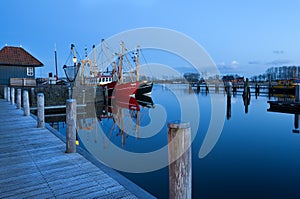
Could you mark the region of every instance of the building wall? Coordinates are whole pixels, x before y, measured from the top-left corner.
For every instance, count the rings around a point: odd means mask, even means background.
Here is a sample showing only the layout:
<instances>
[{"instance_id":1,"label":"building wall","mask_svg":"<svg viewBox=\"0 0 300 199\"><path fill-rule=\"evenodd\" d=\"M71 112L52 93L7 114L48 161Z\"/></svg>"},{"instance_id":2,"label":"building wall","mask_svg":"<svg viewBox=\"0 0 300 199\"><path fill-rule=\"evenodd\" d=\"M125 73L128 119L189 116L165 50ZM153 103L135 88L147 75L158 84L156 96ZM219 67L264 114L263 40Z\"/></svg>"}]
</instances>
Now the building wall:
<instances>
[{"instance_id":1,"label":"building wall","mask_svg":"<svg viewBox=\"0 0 300 199\"><path fill-rule=\"evenodd\" d=\"M27 67L21 66L0 66L0 85L9 85L10 83L10 78L35 78L35 69L33 66L33 72L34 70L33 76L27 76Z\"/></svg>"}]
</instances>

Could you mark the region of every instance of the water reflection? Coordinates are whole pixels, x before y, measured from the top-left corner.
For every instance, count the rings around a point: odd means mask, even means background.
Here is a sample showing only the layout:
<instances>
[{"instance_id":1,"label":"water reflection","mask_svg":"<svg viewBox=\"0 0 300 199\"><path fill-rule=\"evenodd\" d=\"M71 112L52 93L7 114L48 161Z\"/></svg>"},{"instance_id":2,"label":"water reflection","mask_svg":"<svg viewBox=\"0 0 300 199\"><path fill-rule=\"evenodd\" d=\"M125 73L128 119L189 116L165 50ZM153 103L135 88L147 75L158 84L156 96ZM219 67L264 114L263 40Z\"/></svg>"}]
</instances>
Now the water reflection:
<instances>
[{"instance_id":1,"label":"water reflection","mask_svg":"<svg viewBox=\"0 0 300 199\"><path fill-rule=\"evenodd\" d=\"M299 143L292 133L272 133L291 131L299 133L299 117L300 111L292 111L287 114L273 114L266 111L267 107L268 93L262 91L254 96L253 87L251 88L252 100L250 94L242 95L243 88L239 89L230 96L223 92L223 88L219 87L219 94L215 93L215 84L207 95L206 88L201 89L197 96L199 100L199 110L201 114L201 122L199 126L197 136L193 143L193 194L196 199L202 196L206 198L243 198L245 192L253 194L247 198L260 198L262 191L276 198L277 190L286 192L290 191L298 196L297 182L300 179L297 170L300 164L298 153L300 149ZM166 130L162 128L161 132L147 140L142 138L148 131L141 129L141 139L138 139L138 134L135 125L139 122L141 127L149 122L148 112L159 110L160 104L166 107L169 121L180 116L180 111L177 107L179 103L169 89L172 86L172 90L176 90L186 103L184 108L190 110L191 115L195 109L189 108L192 104L188 99L193 95L186 85L160 85L155 87L152 96L156 106L153 110L154 105L152 98L145 100L136 99L136 101L129 98L126 103L115 101L109 107L102 104L96 104L96 114L89 107L95 108L95 104L91 104L78 112L86 112L86 115L78 115L78 128L82 128L80 138L84 140L84 144L90 142L88 146L92 153L101 157L108 153L112 145L123 146L127 151L141 153L152 151L159 149L167 143ZM217 95L221 98L227 100L227 104L222 107L228 111L223 115L226 119L221 138L208 158L199 159L198 152L203 142L203 132L207 131L210 120L210 95ZM132 174L124 173L127 177L159 198L168 198L168 169L163 169L156 172L151 172L143 174ZM276 101L294 101L294 97L281 96L271 97ZM121 119L114 119L114 114L123 115L123 132L116 123ZM279 183L278 187L271 179L277 179ZM234 189L241 184L245 187L242 189ZM103 129L103 133L99 133L99 126ZM196 87L193 92L198 93ZM250 99L252 104L250 112ZM125 157L124 162L129 161ZM139 120L135 119L138 115Z\"/></svg>"},{"instance_id":2,"label":"water reflection","mask_svg":"<svg viewBox=\"0 0 300 199\"><path fill-rule=\"evenodd\" d=\"M78 127L81 133L81 135L86 134L85 141L89 141L91 135L94 139L94 143L98 143L98 136L99 126L101 127L106 136L106 138L102 137L102 141L104 140L103 146L106 148L114 136L122 138L120 140L121 146L125 146L126 140L130 135L139 139L140 137L140 125L143 125L143 119L145 119L145 110L150 108L154 108L154 104L151 97L142 95L143 96L132 97L128 97L113 99L109 99L108 104L99 103L93 104L88 105L84 111L89 114L81 116L78 114L77 119Z\"/></svg>"},{"instance_id":3,"label":"water reflection","mask_svg":"<svg viewBox=\"0 0 300 199\"><path fill-rule=\"evenodd\" d=\"M270 108L266 111L271 112L275 112L287 114L293 114L294 116L294 129L291 131L294 133L298 133L300 132L299 127L299 120L300 108L300 104L297 102L296 101L295 96L291 95L280 94L276 95L277 100L268 101Z\"/></svg>"},{"instance_id":4,"label":"water reflection","mask_svg":"<svg viewBox=\"0 0 300 199\"><path fill-rule=\"evenodd\" d=\"M227 102L226 117L228 121L231 117L231 95L227 95Z\"/></svg>"},{"instance_id":5,"label":"water reflection","mask_svg":"<svg viewBox=\"0 0 300 199\"><path fill-rule=\"evenodd\" d=\"M245 108L245 110L244 108L246 115L248 112L248 111L250 103L251 97L250 89L248 86L243 93L243 100Z\"/></svg>"},{"instance_id":6,"label":"water reflection","mask_svg":"<svg viewBox=\"0 0 300 199\"><path fill-rule=\"evenodd\" d=\"M293 133L299 133L300 132L299 129L299 114L295 114L294 117L294 126Z\"/></svg>"}]
</instances>

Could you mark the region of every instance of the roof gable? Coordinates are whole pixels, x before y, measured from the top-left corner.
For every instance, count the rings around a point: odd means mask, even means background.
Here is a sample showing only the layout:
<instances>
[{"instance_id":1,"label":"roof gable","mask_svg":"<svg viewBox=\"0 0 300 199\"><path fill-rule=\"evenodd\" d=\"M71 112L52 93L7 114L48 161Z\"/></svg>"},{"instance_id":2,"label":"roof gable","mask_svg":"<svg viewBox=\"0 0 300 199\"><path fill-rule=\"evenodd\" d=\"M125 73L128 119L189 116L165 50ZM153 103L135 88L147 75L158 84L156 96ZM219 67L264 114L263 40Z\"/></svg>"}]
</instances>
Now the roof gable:
<instances>
[{"instance_id":1,"label":"roof gable","mask_svg":"<svg viewBox=\"0 0 300 199\"><path fill-rule=\"evenodd\" d=\"M27 51L20 47L6 46L0 50L0 65L15 66L30 66L34 67L43 66L43 63L42 63L37 59L27 52Z\"/></svg>"}]
</instances>

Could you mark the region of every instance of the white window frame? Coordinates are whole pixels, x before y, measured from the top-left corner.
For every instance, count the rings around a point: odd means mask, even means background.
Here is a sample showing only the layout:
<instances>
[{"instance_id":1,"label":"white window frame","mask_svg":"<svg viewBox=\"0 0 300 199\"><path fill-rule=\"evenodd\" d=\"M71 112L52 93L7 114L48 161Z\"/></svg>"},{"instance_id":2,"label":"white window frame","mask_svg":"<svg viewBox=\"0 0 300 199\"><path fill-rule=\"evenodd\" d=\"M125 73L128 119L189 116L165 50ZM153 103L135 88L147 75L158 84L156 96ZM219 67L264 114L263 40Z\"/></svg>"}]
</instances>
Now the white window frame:
<instances>
[{"instance_id":1,"label":"white window frame","mask_svg":"<svg viewBox=\"0 0 300 199\"><path fill-rule=\"evenodd\" d=\"M27 76L34 76L34 68L32 67L27 67Z\"/></svg>"}]
</instances>

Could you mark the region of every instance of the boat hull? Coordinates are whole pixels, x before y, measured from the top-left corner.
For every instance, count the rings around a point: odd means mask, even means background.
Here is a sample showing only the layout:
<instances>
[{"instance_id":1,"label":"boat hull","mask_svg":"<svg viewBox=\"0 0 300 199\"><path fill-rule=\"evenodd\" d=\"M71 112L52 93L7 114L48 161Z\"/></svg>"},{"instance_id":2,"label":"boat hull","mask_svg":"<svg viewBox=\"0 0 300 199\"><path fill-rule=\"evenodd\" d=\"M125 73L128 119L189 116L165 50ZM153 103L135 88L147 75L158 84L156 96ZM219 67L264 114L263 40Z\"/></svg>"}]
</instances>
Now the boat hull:
<instances>
[{"instance_id":1,"label":"boat hull","mask_svg":"<svg viewBox=\"0 0 300 199\"><path fill-rule=\"evenodd\" d=\"M152 91L153 86L153 82L144 82L140 83L139 87L136 92L136 96L146 95L150 95Z\"/></svg>"}]
</instances>

